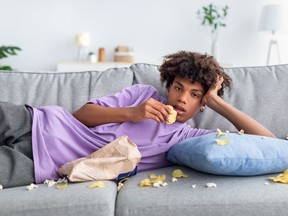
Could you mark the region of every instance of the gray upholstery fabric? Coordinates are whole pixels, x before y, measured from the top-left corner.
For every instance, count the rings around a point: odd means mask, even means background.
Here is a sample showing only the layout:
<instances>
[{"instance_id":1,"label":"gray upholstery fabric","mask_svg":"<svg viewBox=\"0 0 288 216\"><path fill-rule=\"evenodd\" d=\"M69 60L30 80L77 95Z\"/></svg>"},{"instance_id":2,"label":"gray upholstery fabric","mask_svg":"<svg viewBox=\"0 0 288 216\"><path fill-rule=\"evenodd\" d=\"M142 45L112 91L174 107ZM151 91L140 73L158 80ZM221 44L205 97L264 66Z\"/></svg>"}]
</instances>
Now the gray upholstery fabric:
<instances>
[{"instance_id":1,"label":"gray upholstery fabric","mask_svg":"<svg viewBox=\"0 0 288 216\"><path fill-rule=\"evenodd\" d=\"M137 83L144 84L148 84L152 85L157 88L160 92L162 96L166 96L166 90L164 86L160 83L160 73L158 69L159 66L155 65L148 64L144 64L140 63L142 64L135 64L130 67L133 72L134 72L134 77L133 84L139 84Z\"/></svg>"},{"instance_id":2,"label":"gray upholstery fabric","mask_svg":"<svg viewBox=\"0 0 288 216\"><path fill-rule=\"evenodd\" d=\"M33 106L54 105L59 105L66 108L70 111L74 110L87 101L89 97L91 74L90 72L72 73L44 73L25 72L0 72L0 100L21 104L25 103ZM100 73L92 75L96 78Z\"/></svg>"},{"instance_id":3,"label":"gray upholstery fabric","mask_svg":"<svg viewBox=\"0 0 288 216\"><path fill-rule=\"evenodd\" d=\"M238 177L210 175L198 172L188 168L182 167L175 166L156 170L141 172L126 181L118 194L116 206L116 216L126 216L169 215L175 215L188 216L192 215L203 216L211 215L216 216L231 215L238 216L252 216L259 215L263 216L282 215L286 214L286 209L288 197L288 193L286 193L287 185L274 183L267 180L270 175L257 176L253 177ZM149 174L161 175L166 174L168 186L159 188L147 187L139 187L140 181L148 177ZM171 173L179 167L184 173L190 176L187 178L178 178L178 182L171 183ZM214 183L218 186L215 188L207 188L206 183ZM192 188L192 184L196 184L196 188Z\"/></svg>"},{"instance_id":4,"label":"gray upholstery fabric","mask_svg":"<svg viewBox=\"0 0 288 216\"><path fill-rule=\"evenodd\" d=\"M61 216L65 215L74 216L81 216L94 215L109 216L114 215L114 210L117 191L116 183L109 181L104 181L106 188L97 188L91 189L87 187L91 182L79 183L69 183L67 188L61 190L57 189L53 186L49 187L46 185L39 185L39 187L29 191L24 187L16 187L2 190L0 196L0 216L14 215L21 216L53 216Z\"/></svg>"},{"instance_id":5,"label":"gray upholstery fabric","mask_svg":"<svg viewBox=\"0 0 288 216\"><path fill-rule=\"evenodd\" d=\"M118 194L115 182L106 182L106 189L90 189L86 188L87 183L70 184L68 188L60 191L54 188L48 188L43 185L32 191L26 191L24 187L17 187L0 191L0 215L137 215L246 215L285 215L288 197L286 185L270 183L266 186L267 176L245 177L218 176L201 173L184 167L180 168L191 177L184 179L180 179L175 183L168 182L168 187L162 188L140 188L137 184L151 173L158 174L166 174L169 181L172 171L176 167L172 167L140 173L128 179ZM60 105L71 111L78 109L81 105L91 98L98 97L116 92L126 86L137 83L151 84L158 88L162 95L166 96L166 90L159 80L158 65L140 64L135 64L128 68L116 68L103 71L71 72L64 73L50 72L0 72L0 100L21 104L26 103L33 106L52 105ZM232 89L226 92L224 99L229 103L250 115L266 126L280 138L286 138L288 131L288 100L288 65L229 68L224 69L233 79ZM234 127L222 117L207 108L203 113L200 113L188 122L194 127L228 130L233 131ZM205 188L205 183L212 182L218 184L217 188ZM192 189L191 184L197 184L197 188Z\"/></svg>"},{"instance_id":6,"label":"gray upholstery fabric","mask_svg":"<svg viewBox=\"0 0 288 216\"><path fill-rule=\"evenodd\" d=\"M109 69L103 72L92 71L91 73L90 94L90 98L94 98L103 96L113 94L127 86L132 85L133 79L133 71L132 71L128 68L117 68L116 70L114 69Z\"/></svg>"}]
</instances>

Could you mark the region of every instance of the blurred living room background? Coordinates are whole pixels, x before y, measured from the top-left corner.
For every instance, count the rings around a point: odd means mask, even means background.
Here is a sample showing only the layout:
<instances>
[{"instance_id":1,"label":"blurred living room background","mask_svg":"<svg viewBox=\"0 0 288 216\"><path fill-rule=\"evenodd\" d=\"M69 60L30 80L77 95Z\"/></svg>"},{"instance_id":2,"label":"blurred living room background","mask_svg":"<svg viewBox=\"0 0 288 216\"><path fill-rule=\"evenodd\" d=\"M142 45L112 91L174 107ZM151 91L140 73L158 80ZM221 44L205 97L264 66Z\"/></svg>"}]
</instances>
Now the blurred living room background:
<instances>
[{"instance_id":1,"label":"blurred living room background","mask_svg":"<svg viewBox=\"0 0 288 216\"><path fill-rule=\"evenodd\" d=\"M220 11L228 5L227 15L224 21L226 26L218 27L217 48L217 58L224 67L253 66L258 66L270 64L283 64L288 63L288 29L288 19L282 17L288 14L288 0L120 0L41 0L0 0L1 12L0 27L1 25L0 46L16 46L22 49L16 54L0 60L1 65L11 65L15 70L38 71L50 71L57 70L57 65L64 63L83 62L90 61L96 65L100 62L115 62L116 50L133 58L121 59L117 61L135 63L139 62L160 64L164 55L181 50L194 51L211 54L211 48L213 42L210 29L202 24L198 12L204 6L212 4L218 7ZM267 5L276 5L283 12L279 18L279 10L270 9L264 10ZM273 15L277 17L266 18ZM274 30L273 25L277 25Z\"/></svg>"}]
</instances>

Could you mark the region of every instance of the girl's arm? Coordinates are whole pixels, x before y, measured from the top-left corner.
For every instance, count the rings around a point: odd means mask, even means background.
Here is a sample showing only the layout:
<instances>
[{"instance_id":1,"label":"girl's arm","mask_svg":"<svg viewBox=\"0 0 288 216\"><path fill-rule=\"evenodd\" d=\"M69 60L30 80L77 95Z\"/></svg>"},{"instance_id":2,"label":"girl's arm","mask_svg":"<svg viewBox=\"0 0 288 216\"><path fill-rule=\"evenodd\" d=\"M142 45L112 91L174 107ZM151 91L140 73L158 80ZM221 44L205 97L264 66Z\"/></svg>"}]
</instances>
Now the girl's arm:
<instances>
[{"instance_id":1,"label":"girl's arm","mask_svg":"<svg viewBox=\"0 0 288 216\"><path fill-rule=\"evenodd\" d=\"M254 119L232 106L226 102L220 97L217 95L217 91L221 88L221 84L223 81L222 77L220 79L216 85L210 88L208 92L206 94L202 99L202 103L206 105L224 117L232 123L239 131L243 129L245 133L250 134L260 135L270 137L274 137L276 136L265 127Z\"/></svg>"},{"instance_id":2,"label":"girl's arm","mask_svg":"<svg viewBox=\"0 0 288 216\"><path fill-rule=\"evenodd\" d=\"M95 104L85 104L79 109L73 113L73 116L88 127L93 127L104 124L109 123L129 122L128 121L134 122L138 122L142 121L146 119L152 119L158 122L164 122L168 117L171 111L165 105L160 102L151 98L139 105L134 107L105 107Z\"/></svg>"}]
</instances>

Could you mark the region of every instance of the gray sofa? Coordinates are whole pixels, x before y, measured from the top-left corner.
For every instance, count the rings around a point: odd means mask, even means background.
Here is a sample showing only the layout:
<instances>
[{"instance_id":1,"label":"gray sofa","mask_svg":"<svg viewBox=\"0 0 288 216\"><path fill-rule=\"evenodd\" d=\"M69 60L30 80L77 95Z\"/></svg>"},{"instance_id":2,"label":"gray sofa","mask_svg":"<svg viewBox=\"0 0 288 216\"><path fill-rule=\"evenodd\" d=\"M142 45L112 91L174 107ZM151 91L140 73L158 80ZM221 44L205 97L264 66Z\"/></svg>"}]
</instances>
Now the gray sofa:
<instances>
[{"instance_id":1,"label":"gray sofa","mask_svg":"<svg viewBox=\"0 0 288 216\"><path fill-rule=\"evenodd\" d=\"M207 174L186 167L172 166L156 170L141 172L130 178L118 193L116 181L105 181L106 188L96 189L87 188L89 182L77 183L69 183L67 189L61 190L43 184L31 191L26 190L26 186L4 189L0 191L0 215L101 215L105 216L114 215L120 216L129 215L206 215L262 215L285 215L288 202L287 184L272 183L267 180L270 175L266 175L247 177L225 176ZM112 68L105 71L61 72L0 72L0 100L13 102L19 104L27 103L33 106L52 105L60 105L71 111L76 110L89 99L113 93L126 86L137 83L151 84L157 87L164 96L165 90L159 82L159 74L157 65L141 64L135 64L127 68ZM224 99L231 104L250 115L266 126L279 138L286 138L288 131L288 65L278 65L274 66L226 68L224 69L233 79L232 89L226 93ZM191 126L211 129L236 130L233 126L219 115L206 108L204 113L199 114L188 122ZM169 180L175 168L179 168L190 177L180 179L174 183L168 181L168 186L159 188L139 187L139 182L152 173L158 175L165 174ZM217 188L210 189L206 187L206 182L213 182L217 184ZM197 188L192 188L191 184L197 184Z\"/></svg>"}]
</instances>

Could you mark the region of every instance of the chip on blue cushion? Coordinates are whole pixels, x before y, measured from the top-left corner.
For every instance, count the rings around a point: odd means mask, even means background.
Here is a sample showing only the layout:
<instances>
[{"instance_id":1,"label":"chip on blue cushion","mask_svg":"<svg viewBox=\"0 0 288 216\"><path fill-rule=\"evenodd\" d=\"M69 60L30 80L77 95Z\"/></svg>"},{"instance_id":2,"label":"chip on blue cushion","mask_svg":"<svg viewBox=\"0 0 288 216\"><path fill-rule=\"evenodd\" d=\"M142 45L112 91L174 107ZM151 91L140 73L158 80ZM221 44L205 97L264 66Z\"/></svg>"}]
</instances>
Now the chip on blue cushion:
<instances>
[{"instance_id":1,"label":"chip on blue cushion","mask_svg":"<svg viewBox=\"0 0 288 216\"><path fill-rule=\"evenodd\" d=\"M176 164L187 166L200 171L213 174L243 176L249 176L282 172L288 168L288 140L246 134L228 133L221 137L217 137L217 133L211 133L202 136L186 139L175 144L167 153L167 159ZM222 146L217 144L215 139L228 139L228 144Z\"/></svg>"}]
</instances>

